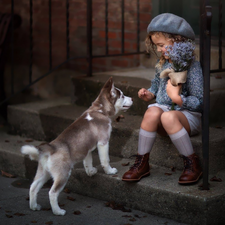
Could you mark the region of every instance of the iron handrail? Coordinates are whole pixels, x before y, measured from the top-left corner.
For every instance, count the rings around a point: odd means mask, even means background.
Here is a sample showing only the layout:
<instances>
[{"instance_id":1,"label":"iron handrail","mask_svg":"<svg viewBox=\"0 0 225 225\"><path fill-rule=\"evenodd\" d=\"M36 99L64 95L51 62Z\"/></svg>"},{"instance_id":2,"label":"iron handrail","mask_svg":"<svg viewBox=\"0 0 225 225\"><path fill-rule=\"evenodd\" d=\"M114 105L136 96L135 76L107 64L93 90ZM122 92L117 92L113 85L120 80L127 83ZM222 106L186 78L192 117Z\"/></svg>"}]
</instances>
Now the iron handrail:
<instances>
[{"instance_id":1,"label":"iron handrail","mask_svg":"<svg viewBox=\"0 0 225 225\"><path fill-rule=\"evenodd\" d=\"M208 5L209 1L201 0L201 5L200 12L201 20L200 27L201 25L200 41L201 39L200 46L200 60L204 77L204 91L203 102L202 125L202 143L203 165L203 182L202 189L204 190L208 190L209 188L208 180L209 172L209 122L210 100L210 58L211 36L211 27L212 11L212 7Z\"/></svg>"}]
</instances>

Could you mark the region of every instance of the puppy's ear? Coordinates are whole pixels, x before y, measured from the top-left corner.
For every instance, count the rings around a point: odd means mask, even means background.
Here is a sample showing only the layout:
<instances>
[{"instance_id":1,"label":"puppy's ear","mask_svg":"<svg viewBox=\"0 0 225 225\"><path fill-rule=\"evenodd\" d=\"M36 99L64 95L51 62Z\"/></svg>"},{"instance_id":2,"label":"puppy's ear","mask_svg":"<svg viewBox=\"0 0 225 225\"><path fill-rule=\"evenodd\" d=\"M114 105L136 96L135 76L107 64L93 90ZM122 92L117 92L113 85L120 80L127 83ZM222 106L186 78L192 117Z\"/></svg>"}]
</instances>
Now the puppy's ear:
<instances>
[{"instance_id":1,"label":"puppy's ear","mask_svg":"<svg viewBox=\"0 0 225 225\"><path fill-rule=\"evenodd\" d=\"M105 84L103 88L108 92L106 93L109 93L112 98L115 98L116 96L116 91L114 85L113 79L111 76Z\"/></svg>"},{"instance_id":2,"label":"puppy's ear","mask_svg":"<svg viewBox=\"0 0 225 225\"><path fill-rule=\"evenodd\" d=\"M104 89L108 89L110 90L113 88L111 87L115 85L113 83L113 79L111 76L106 82L103 87Z\"/></svg>"}]
</instances>

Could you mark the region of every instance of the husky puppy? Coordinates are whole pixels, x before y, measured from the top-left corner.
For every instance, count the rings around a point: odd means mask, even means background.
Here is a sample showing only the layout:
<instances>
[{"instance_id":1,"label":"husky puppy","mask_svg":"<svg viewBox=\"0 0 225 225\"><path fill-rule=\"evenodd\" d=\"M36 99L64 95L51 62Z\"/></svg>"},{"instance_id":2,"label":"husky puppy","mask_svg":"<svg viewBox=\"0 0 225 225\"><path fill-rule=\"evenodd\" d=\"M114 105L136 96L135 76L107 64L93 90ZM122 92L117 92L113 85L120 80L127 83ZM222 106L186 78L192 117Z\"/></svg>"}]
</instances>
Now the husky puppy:
<instances>
[{"instance_id":1,"label":"husky puppy","mask_svg":"<svg viewBox=\"0 0 225 225\"><path fill-rule=\"evenodd\" d=\"M67 128L54 140L49 143L40 145L36 147L29 145L22 146L21 151L24 155L29 155L30 159L38 161L38 168L33 182L31 185L29 193L30 202L29 202L31 210L40 210L41 206L37 202L37 194L44 184L51 178L53 178L53 184L49 192L49 197L52 210L55 215L65 215L66 211L60 208L58 204L58 196L65 186L71 173L72 168L76 162L82 161L86 172L88 176L92 176L97 173L97 169L93 167L92 158L92 151L97 147L101 164L106 174L116 174L118 169L110 167L109 160L109 141L111 133L111 121L110 117L116 115L121 110L127 110L133 103L132 98L124 96L121 90L115 88L112 78L109 78L102 89L99 95L89 108L75 121Z\"/></svg>"}]
</instances>

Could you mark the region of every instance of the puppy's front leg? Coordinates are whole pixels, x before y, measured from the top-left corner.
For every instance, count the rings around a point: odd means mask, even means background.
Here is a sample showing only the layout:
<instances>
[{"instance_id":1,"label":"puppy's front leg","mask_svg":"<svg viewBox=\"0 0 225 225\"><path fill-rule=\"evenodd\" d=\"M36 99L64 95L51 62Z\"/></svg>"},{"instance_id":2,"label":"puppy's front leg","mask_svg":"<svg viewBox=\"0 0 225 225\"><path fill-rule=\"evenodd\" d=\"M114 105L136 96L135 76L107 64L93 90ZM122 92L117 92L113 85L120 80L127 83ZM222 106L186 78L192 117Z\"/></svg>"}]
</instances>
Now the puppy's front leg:
<instances>
[{"instance_id":1,"label":"puppy's front leg","mask_svg":"<svg viewBox=\"0 0 225 225\"><path fill-rule=\"evenodd\" d=\"M108 142L105 144L99 143L97 144L99 156L101 164L101 165L103 168L106 174L116 174L118 172L116 168L112 168L109 163L110 162L109 155L109 144Z\"/></svg>"},{"instance_id":2,"label":"puppy's front leg","mask_svg":"<svg viewBox=\"0 0 225 225\"><path fill-rule=\"evenodd\" d=\"M97 169L94 167L93 166L92 152L90 150L87 155L83 161L83 164L86 172L88 176L92 176L97 173Z\"/></svg>"}]
</instances>

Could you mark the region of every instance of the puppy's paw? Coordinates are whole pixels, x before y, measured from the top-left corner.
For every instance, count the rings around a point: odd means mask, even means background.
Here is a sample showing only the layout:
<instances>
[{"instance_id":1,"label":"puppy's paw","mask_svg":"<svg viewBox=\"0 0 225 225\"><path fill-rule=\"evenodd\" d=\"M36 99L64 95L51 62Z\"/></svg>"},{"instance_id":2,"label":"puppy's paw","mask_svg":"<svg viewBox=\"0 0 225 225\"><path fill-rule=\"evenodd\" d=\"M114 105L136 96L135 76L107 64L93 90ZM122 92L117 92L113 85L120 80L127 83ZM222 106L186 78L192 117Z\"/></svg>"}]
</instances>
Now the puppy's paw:
<instances>
[{"instance_id":1,"label":"puppy's paw","mask_svg":"<svg viewBox=\"0 0 225 225\"><path fill-rule=\"evenodd\" d=\"M108 175L113 174L115 174L119 171L115 168L111 168L111 166L106 172L106 174L110 174Z\"/></svg>"},{"instance_id":2,"label":"puppy's paw","mask_svg":"<svg viewBox=\"0 0 225 225\"><path fill-rule=\"evenodd\" d=\"M30 210L31 209L35 211L37 210L37 211L41 210L41 205L37 204L36 204L32 206L30 206Z\"/></svg>"},{"instance_id":3,"label":"puppy's paw","mask_svg":"<svg viewBox=\"0 0 225 225\"><path fill-rule=\"evenodd\" d=\"M62 209L58 210L53 211L53 214L57 215L62 216L66 214L66 210Z\"/></svg>"},{"instance_id":4,"label":"puppy's paw","mask_svg":"<svg viewBox=\"0 0 225 225\"><path fill-rule=\"evenodd\" d=\"M97 168L94 167L86 169L86 172L88 176L92 176L96 174L97 172Z\"/></svg>"}]
</instances>

